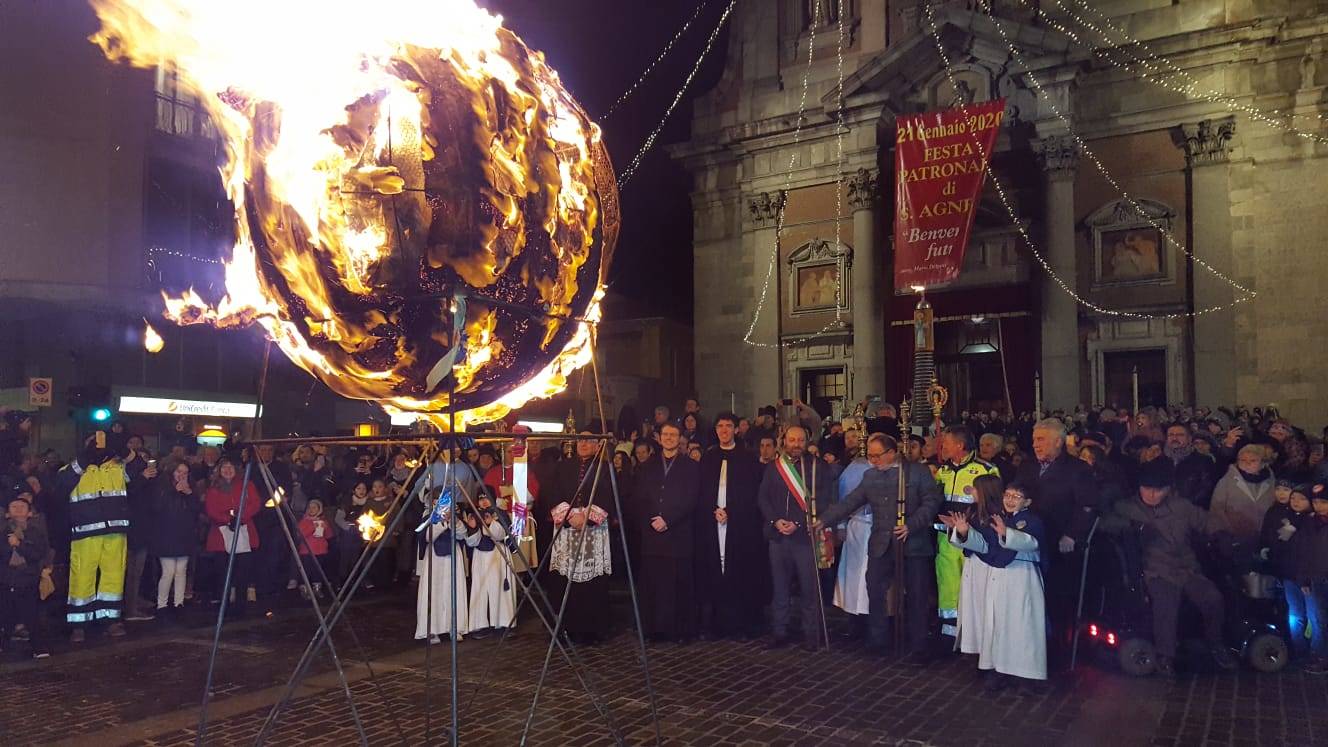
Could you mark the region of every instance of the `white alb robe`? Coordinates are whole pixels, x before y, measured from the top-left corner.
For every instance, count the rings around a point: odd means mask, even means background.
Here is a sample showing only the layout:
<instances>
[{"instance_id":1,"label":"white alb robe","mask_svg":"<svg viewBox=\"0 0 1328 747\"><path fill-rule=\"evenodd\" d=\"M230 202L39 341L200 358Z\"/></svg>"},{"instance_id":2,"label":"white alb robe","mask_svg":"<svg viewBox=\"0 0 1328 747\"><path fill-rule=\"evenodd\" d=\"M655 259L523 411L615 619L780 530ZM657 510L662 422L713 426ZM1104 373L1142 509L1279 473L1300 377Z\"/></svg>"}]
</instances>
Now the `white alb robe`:
<instances>
[{"instance_id":1,"label":"white alb robe","mask_svg":"<svg viewBox=\"0 0 1328 747\"><path fill-rule=\"evenodd\" d=\"M873 520L871 507L868 503L853 513L846 523L844 543L842 547L834 593L833 604L849 614L862 615L869 614L869 598L866 585L866 576L868 557L868 546ZM859 485L866 470L870 468L865 459L856 459L846 467L840 477L838 485L840 496L845 496Z\"/></svg>"},{"instance_id":2,"label":"white alb robe","mask_svg":"<svg viewBox=\"0 0 1328 747\"><path fill-rule=\"evenodd\" d=\"M864 506L852 514L848 520L838 569L833 604L849 614L862 615L869 614L869 596L866 584L866 577L868 557L868 545L873 519L870 506Z\"/></svg>"},{"instance_id":3,"label":"white alb robe","mask_svg":"<svg viewBox=\"0 0 1328 747\"><path fill-rule=\"evenodd\" d=\"M1038 567L1039 553L1036 537L1008 525L1000 546L1018 553L1016 559L1004 568L995 568L975 557L965 561L960 593L958 645L962 653L979 655L979 668L1028 679L1043 680L1047 678L1045 603L1043 581ZM977 531L969 531L965 541L959 543L953 529L950 534L950 543L977 553L987 552L986 539Z\"/></svg>"},{"instance_id":4,"label":"white alb robe","mask_svg":"<svg viewBox=\"0 0 1328 747\"><path fill-rule=\"evenodd\" d=\"M433 540L446 531L441 524L429 524L423 531L427 540L424 557L417 560L417 572L420 580L417 589L417 623L415 639L423 639L431 635L443 635L452 633L452 586L451 579L455 561L458 639L471 629L469 623L469 599L465 571L466 561L462 548L454 541L452 547L452 556L437 556L433 549ZM455 527L453 537L462 536L466 528L458 523Z\"/></svg>"},{"instance_id":5,"label":"white alb robe","mask_svg":"<svg viewBox=\"0 0 1328 747\"><path fill-rule=\"evenodd\" d=\"M485 551L478 548L483 535L478 531L466 537L466 544L475 549L472 554L471 563L469 610L469 630L481 630L492 627L509 627L513 624L516 602L516 583L505 554L506 529L497 519L489 525L480 529L496 544L493 549Z\"/></svg>"}]
</instances>

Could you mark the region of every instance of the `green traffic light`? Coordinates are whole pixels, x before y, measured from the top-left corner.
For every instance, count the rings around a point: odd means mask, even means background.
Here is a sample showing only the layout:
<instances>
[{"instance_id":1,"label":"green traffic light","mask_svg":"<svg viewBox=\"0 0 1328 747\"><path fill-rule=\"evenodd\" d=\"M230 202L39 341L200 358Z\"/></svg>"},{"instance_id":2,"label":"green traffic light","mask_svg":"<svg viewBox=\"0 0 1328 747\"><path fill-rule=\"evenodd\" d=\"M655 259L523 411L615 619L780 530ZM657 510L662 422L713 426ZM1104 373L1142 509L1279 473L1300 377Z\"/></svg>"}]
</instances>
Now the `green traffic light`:
<instances>
[{"instance_id":1,"label":"green traffic light","mask_svg":"<svg viewBox=\"0 0 1328 747\"><path fill-rule=\"evenodd\" d=\"M93 410L91 414L92 419L97 422L104 422L110 419L112 414L110 408L101 407Z\"/></svg>"}]
</instances>

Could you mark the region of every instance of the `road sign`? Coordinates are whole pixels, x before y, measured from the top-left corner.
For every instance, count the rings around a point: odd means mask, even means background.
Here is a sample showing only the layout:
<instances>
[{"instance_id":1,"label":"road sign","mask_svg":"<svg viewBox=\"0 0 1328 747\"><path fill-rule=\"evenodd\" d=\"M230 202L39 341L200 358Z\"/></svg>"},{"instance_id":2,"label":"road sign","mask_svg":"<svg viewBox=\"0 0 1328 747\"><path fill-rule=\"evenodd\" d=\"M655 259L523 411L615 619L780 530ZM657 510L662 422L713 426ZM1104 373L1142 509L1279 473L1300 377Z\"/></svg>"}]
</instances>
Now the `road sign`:
<instances>
[{"instance_id":1,"label":"road sign","mask_svg":"<svg viewBox=\"0 0 1328 747\"><path fill-rule=\"evenodd\" d=\"M53 383L51 378L29 378L29 405L35 407L46 407L52 405L52 401Z\"/></svg>"}]
</instances>

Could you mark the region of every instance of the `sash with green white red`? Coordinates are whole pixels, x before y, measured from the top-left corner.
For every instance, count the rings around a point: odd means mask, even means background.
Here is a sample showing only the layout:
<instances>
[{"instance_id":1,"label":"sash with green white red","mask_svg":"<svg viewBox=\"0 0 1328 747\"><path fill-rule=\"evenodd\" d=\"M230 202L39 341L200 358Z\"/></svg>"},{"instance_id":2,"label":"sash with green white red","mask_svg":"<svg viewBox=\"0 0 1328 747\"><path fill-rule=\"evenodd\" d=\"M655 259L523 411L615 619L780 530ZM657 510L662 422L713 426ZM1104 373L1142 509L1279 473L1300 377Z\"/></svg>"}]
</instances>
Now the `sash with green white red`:
<instances>
[{"instance_id":1,"label":"sash with green white red","mask_svg":"<svg viewBox=\"0 0 1328 747\"><path fill-rule=\"evenodd\" d=\"M807 491L802 476L787 457L781 456L775 462L776 470L803 512L808 513Z\"/></svg>"}]
</instances>

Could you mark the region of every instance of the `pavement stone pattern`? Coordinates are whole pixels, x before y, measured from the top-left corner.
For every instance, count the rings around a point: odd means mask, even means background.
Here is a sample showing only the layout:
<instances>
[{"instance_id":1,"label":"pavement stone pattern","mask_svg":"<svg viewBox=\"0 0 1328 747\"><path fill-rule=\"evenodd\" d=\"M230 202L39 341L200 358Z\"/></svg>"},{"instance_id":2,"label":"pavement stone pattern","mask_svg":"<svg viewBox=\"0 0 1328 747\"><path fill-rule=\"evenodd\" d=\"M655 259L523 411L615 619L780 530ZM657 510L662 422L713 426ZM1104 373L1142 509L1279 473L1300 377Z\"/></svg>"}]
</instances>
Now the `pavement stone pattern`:
<instances>
[{"instance_id":1,"label":"pavement stone pattern","mask_svg":"<svg viewBox=\"0 0 1328 747\"><path fill-rule=\"evenodd\" d=\"M1094 668L1052 682L1030 695L1013 689L988 694L968 657L949 657L923 669L863 653L856 645L836 640L833 653L810 654L795 648L766 653L755 640L647 644L663 739L669 745L852 745L1231 744L1311 744L1328 742L1328 680L1290 671L1278 675L1198 673L1168 681L1136 680ZM68 739L97 744L193 745L212 629L149 625L121 641L102 644L91 636L87 651L58 650L45 662L0 665L0 744L43 744ZM378 686L363 678L351 686L370 744L445 744L448 738L450 645L431 646L426 669L423 643L411 641L413 606L405 596L385 596L354 607L348 614L371 658L380 659ZM602 646L576 648L582 671L614 723L611 730L566 663L555 651L528 738L531 745L613 745L615 730L626 744L654 744L654 729L634 633L624 627ZM497 635L459 643L460 741L465 744L518 743L547 646L547 635L528 611L516 636L499 645ZM213 703L282 685L315 627L311 614L296 603L223 632ZM273 745L353 744L359 740L342 690L336 685L293 700L266 742ZM252 744L269 707L265 705L210 720L207 744ZM151 718L163 728L126 742L135 722ZM348 635L339 628L336 640L344 659L358 659ZM332 670L325 654L315 661L314 676ZM630 619L625 605L618 605L619 620Z\"/></svg>"}]
</instances>

